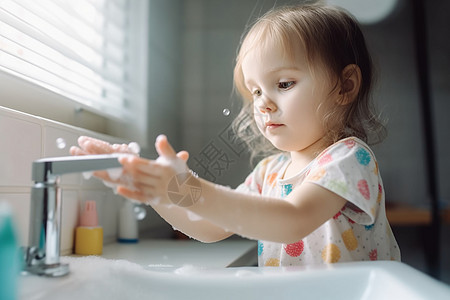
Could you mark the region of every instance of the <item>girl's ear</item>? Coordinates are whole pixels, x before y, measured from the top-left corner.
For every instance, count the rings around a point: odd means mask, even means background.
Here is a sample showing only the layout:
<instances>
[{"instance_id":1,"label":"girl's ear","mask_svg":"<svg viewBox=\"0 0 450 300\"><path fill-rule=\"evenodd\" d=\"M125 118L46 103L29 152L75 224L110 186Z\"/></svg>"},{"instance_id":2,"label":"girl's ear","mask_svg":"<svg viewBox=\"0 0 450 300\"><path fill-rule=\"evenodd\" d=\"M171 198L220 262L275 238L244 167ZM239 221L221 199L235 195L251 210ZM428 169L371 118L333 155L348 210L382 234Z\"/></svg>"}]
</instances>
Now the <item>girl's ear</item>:
<instances>
[{"instance_id":1,"label":"girl's ear","mask_svg":"<svg viewBox=\"0 0 450 300\"><path fill-rule=\"evenodd\" d=\"M338 104L345 105L349 104L355 100L359 92L361 84L361 71L358 65L354 64L348 64L343 70L341 76L339 95Z\"/></svg>"}]
</instances>

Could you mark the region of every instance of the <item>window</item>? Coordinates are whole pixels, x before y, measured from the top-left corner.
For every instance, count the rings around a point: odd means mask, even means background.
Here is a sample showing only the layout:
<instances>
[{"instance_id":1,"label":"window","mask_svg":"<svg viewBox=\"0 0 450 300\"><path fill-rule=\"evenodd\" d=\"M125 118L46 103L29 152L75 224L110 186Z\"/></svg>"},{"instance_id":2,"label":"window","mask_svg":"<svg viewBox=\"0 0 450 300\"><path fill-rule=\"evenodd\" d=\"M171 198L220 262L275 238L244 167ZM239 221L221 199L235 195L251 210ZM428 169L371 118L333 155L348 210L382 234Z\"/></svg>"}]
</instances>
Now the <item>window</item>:
<instances>
[{"instance_id":1,"label":"window","mask_svg":"<svg viewBox=\"0 0 450 300\"><path fill-rule=\"evenodd\" d=\"M43 87L70 100L80 107L88 110L107 118L144 123L145 118L143 114L146 96L146 29L147 10L145 1L117 0L0 0L0 71Z\"/></svg>"}]
</instances>

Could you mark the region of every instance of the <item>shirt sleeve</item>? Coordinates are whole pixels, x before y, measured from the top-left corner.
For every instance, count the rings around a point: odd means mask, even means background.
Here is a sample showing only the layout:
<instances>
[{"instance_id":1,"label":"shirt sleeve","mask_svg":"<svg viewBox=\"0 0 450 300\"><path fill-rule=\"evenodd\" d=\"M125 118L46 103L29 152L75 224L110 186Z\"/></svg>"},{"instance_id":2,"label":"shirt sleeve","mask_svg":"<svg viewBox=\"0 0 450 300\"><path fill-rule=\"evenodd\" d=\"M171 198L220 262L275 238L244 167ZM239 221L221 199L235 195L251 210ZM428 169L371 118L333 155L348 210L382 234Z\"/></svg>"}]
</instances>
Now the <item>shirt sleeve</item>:
<instances>
[{"instance_id":1,"label":"shirt sleeve","mask_svg":"<svg viewBox=\"0 0 450 300\"><path fill-rule=\"evenodd\" d=\"M367 146L352 139L347 139L333 145L322 153L316 160L309 173L305 181L312 182L321 186L339 195L348 201L341 212L353 221L363 225L370 225L374 223L380 201L382 190L381 180L378 174L378 165L372 152Z\"/></svg>"},{"instance_id":2,"label":"shirt sleeve","mask_svg":"<svg viewBox=\"0 0 450 300\"><path fill-rule=\"evenodd\" d=\"M271 159L270 157L265 159L264 159L258 163L254 170L248 175L245 181L236 188L236 190L241 192L248 193L261 194L262 192L262 188L264 180L264 177L267 169L267 165Z\"/></svg>"}]
</instances>

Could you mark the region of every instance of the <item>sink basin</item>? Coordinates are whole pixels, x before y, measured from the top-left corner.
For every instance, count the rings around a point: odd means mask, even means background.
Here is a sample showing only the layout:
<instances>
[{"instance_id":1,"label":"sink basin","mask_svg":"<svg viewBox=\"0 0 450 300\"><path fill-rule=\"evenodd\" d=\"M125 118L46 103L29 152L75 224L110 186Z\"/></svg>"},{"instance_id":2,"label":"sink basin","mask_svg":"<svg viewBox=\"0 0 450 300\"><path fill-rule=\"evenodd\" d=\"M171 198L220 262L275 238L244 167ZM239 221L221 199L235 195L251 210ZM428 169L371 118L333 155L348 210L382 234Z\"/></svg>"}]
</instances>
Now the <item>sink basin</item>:
<instances>
[{"instance_id":1,"label":"sink basin","mask_svg":"<svg viewBox=\"0 0 450 300\"><path fill-rule=\"evenodd\" d=\"M450 299L450 287L402 263L386 261L344 263L326 266L281 268L269 268L248 267L226 268L197 267L189 265L175 267L160 265L143 266L126 260L115 260L96 257L63 257L62 261L70 264L71 272L68 276L57 278L47 278L32 276L21 276L19 299L63 299L67 300L92 299L206 299L319 299L368 299Z\"/></svg>"}]
</instances>

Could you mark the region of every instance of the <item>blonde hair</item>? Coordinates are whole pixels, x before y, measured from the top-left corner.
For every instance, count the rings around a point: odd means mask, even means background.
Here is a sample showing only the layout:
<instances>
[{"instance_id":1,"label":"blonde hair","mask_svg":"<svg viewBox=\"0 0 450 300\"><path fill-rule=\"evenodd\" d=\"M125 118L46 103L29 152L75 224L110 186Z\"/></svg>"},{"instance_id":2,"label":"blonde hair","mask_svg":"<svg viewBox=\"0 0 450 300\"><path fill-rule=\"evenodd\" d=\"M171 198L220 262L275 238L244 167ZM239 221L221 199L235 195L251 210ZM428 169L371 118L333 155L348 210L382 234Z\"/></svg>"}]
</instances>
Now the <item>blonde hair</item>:
<instances>
[{"instance_id":1,"label":"blonde hair","mask_svg":"<svg viewBox=\"0 0 450 300\"><path fill-rule=\"evenodd\" d=\"M357 22L350 14L338 8L316 4L311 5L291 6L271 10L257 20L247 33L240 46L236 60L234 72L234 86L243 98L244 103L240 113L233 122L233 127L237 135L246 143L250 150L252 159L264 155L272 153L277 150L260 134L253 117L252 95L245 86L242 70L242 62L248 52L254 50L263 51L267 46L279 44L289 58L295 58L295 50L299 45L306 50L306 56L310 71L313 75L318 66L323 68L329 77L336 81L334 89L339 88L340 83L345 81L342 72L345 67L351 64L357 65L361 72L361 83L358 95L354 101L345 105L335 105L326 115L324 119L324 125L327 130L327 142L331 144L345 137L355 136L370 144L381 142L385 136L385 129L374 109L371 97L371 91L374 79L372 61L366 46L365 40Z\"/></svg>"}]
</instances>

